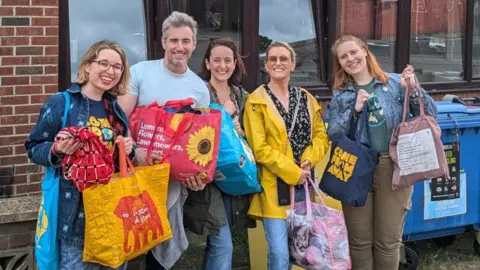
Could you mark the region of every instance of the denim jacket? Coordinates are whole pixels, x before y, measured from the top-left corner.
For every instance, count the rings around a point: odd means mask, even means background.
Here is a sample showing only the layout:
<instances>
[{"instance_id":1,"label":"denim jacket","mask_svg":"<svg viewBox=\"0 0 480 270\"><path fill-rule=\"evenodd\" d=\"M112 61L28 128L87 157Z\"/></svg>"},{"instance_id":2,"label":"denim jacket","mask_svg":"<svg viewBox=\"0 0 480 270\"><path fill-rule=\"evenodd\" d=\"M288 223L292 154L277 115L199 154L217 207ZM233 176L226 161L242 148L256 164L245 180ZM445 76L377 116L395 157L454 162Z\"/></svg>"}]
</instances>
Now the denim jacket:
<instances>
[{"instance_id":1,"label":"denim jacket","mask_svg":"<svg viewBox=\"0 0 480 270\"><path fill-rule=\"evenodd\" d=\"M28 156L33 163L45 166L61 167L62 155L56 156L51 154L51 149L55 137L61 129L61 120L64 111L65 99L62 93L56 93L47 100L42 107L36 124L32 131L29 135L25 144ZM72 181L68 181L61 176L60 185L60 190L58 220L58 232L59 238L65 245L83 247L85 230L85 217L83 205L82 195L75 187ZM81 91L79 84L72 84L71 88L66 90L70 95L71 101L66 126L86 126L89 116L89 102L87 97ZM103 95L113 106L115 112L124 128L124 132L123 136L127 136L128 128L128 121L126 115L117 103L117 98L107 92Z\"/></svg>"},{"instance_id":2,"label":"denim jacket","mask_svg":"<svg viewBox=\"0 0 480 270\"><path fill-rule=\"evenodd\" d=\"M329 118L327 132L331 139L337 139L346 134L350 134L352 128L356 128L356 122L354 117L352 117L356 101L357 94L354 85L349 84L343 89L334 90L332 100L328 105L327 114ZM396 73L387 73L388 79L386 85L376 79L373 86L373 91L378 98L385 115L387 128L390 135L393 133L393 130L402 120L403 107L405 92L401 84L401 75ZM436 118L437 116L437 108L435 102L426 91L422 89L426 113ZM420 104L419 106L418 96L414 98L410 98L410 113L414 116L420 115ZM366 133L368 129L365 129L362 135L361 142L368 145L371 145L369 138Z\"/></svg>"}]
</instances>

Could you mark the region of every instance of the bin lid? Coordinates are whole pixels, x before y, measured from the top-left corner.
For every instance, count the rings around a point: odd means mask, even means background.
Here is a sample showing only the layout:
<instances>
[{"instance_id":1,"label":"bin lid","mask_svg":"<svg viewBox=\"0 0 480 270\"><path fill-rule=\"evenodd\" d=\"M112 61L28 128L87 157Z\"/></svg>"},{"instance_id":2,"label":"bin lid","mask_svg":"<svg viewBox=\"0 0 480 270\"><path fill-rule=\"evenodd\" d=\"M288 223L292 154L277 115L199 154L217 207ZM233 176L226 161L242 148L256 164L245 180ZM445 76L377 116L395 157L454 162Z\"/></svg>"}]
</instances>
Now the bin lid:
<instances>
[{"instance_id":1,"label":"bin lid","mask_svg":"<svg viewBox=\"0 0 480 270\"><path fill-rule=\"evenodd\" d=\"M466 106L462 104L449 101L437 101L438 115L437 120L439 124L442 129L449 128L457 128L480 127L480 107L476 106Z\"/></svg>"},{"instance_id":2,"label":"bin lid","mask_svg":"<svg viewBox=\"0 0 480 270\"><path fill-rule=\"evenodd\" d=\"M462 104L458 103L455 103L451 101L437 101L438 114L454 113L473 114L480 114L480 106L466 106Z\"/></svg>"}]
</instances>

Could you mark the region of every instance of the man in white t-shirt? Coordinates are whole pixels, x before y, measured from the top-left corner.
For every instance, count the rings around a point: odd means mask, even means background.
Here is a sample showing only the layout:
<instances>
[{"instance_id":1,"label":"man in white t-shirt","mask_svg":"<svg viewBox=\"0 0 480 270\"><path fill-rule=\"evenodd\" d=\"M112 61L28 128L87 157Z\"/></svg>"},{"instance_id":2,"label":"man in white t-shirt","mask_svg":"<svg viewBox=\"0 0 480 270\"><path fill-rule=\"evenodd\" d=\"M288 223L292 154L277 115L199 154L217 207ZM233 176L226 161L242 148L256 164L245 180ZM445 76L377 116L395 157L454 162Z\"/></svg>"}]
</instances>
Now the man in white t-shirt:
<instances>
[{"instance_id":1,"label":"man in white t-shirt","mask_svg":"<svg viewBox=\"0 0 480 270\"><path fill-rule=\"evenodd\" d=\"M204 81L188 68L187 64L196 46L197 24L192 17L180 12L173 12L164 22L162 26L162 44L165 51L164 59L140 62L130 67L131 78L129 94L119 97L119 103L129 117L135 107L148 105L155 101L160 105L164 105L167 101L194 98L196 107L208 107L210 103L209 91ZM188 247L188 241L185 234L183 222L183 206L187 193L179 182L171 180L168 189L168 216L172 230L172 239L152 249L147 255L147 269L170 269L178 259L183 251ZM201 190L205 187L200 178L191 178L184 184L188 188L195 191ZM139 164L147 164L146 157L146 152L140 149L135 149L136 159ZM157 155L152 155L152 159L158 159Z\"/></svg>"}]
</instances>

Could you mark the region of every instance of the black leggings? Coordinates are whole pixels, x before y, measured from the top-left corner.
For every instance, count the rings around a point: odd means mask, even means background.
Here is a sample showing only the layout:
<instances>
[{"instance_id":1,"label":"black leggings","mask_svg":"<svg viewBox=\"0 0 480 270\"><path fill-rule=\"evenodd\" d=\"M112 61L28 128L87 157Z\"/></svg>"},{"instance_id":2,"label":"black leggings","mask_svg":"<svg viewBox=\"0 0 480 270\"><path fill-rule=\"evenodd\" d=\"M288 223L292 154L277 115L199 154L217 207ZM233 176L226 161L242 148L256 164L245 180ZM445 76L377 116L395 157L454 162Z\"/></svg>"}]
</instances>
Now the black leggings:
<instances>
[{"instance_id":1,"label":"black leggings","mask_svg":"<svg viewBox=\"0 0 480 270\"><path fill-rule=\"evenodd\" d=\"M146 265L145 269L148 270L167 270L167 269L160 265L158 262L155 258L151 251L148 251L146 257Z\"/></svg>"}]
</instances>

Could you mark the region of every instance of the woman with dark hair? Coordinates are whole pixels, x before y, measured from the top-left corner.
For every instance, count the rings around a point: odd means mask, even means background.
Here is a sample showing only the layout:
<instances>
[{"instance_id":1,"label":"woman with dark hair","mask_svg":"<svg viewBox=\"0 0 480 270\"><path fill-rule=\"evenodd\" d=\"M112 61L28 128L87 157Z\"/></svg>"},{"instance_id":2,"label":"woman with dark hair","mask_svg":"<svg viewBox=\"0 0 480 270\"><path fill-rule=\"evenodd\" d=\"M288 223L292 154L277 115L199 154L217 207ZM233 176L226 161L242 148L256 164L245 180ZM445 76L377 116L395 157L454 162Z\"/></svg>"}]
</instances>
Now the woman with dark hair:
<instances>
[{"instance_id":1,"label":"woman with dark hair","mask_svg":"<svg viewBox=\"0 0 480 270\"><path fill-rule=\"evenodd\" d=\"M251 196L231 196L220 191L216 184L208 184L203 191L190 191L184 207L184 223L187 228L194 233L207 236L207 243L201 269L210 270L229 270L232 266L233 247L231 233L236 230L242 230L251 226L253 221L247 218L247 213ZM199 76L206 81L210 92L212 102L221 105L232 117L238 134L244 137L244 132L240 124L240 118L248 93L239 85L245 72L243 61L233 40L229 39L215 39L210 42L204 57L204 61Z\"/></svg>"}]
</instances>

